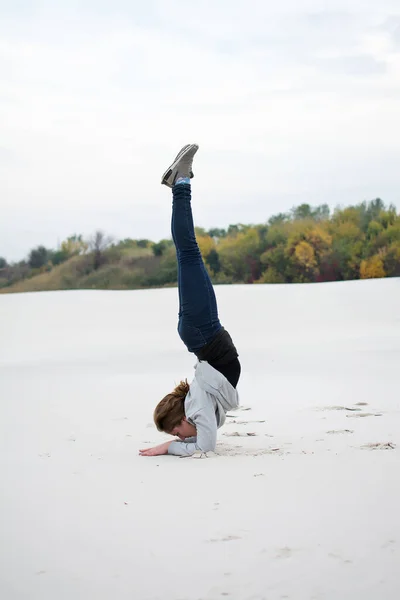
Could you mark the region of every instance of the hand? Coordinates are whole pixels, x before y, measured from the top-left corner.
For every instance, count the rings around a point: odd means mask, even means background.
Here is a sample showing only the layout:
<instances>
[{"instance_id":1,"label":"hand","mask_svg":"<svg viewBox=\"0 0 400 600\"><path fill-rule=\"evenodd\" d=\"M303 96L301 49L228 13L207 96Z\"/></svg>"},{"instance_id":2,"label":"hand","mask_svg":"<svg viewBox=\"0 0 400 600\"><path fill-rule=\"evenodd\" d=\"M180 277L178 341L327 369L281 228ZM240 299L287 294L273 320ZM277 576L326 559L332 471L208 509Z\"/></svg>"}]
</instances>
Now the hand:
<instances>
[{"instance_id":1,"label":"hand","mask_svg":"<svg viewBox=\"0 0 400 600\"><path fill-rule=\"evenodd\" d=\"M170 443L171 445L171 441L169 441L152 448L144 449L139 450L139 454L142 456L153 456L164 455L168 453L168 450Z\"/></svg>"}]
</instances>

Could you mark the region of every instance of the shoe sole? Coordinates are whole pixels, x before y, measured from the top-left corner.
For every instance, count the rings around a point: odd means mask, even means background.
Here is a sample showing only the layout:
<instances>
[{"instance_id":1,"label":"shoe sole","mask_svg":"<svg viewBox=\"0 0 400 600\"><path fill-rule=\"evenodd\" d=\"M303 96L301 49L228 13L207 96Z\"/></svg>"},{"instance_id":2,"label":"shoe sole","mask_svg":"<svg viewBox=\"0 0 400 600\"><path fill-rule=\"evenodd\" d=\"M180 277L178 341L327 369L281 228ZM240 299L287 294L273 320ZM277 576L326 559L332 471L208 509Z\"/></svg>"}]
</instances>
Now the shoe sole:
<instances>
[{"instance_id":1,"label":"shoe sole","mask_svg":"<svg viewBox=\"0 0 400 600\"><path fill-rule=\"evenodd\" d=\"M186 153L195 148L198 149L199 146L196 144L190 144L183 147L176 157L174 161L168 169L164 173L161 180L161 184L167 185L169 187L173 187L168 181L171 176L176 168L181 159ZM193 172L190 173L190 178L193 178L194 176Z\"/></svg>"}]
</instances>

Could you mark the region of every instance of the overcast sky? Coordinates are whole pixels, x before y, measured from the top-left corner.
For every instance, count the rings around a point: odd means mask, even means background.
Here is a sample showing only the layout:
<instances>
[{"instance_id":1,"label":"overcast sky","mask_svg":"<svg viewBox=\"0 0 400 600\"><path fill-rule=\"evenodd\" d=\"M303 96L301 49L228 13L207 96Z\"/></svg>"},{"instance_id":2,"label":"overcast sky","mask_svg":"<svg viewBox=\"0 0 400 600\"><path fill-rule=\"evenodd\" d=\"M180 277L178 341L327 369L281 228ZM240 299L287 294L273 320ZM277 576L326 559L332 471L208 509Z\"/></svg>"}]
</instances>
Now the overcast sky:
<instances>
[{"instance_id":1,"label":"overcast sky","mask_svg":"<svg viewBox=\"0 0 400 600\"><path fill-rule=\"evenodd\" d=\"M207 228L238 223L259 223L300 203L344 205L378 197L400 208L400 9L398 0L279 0L36 0L0 0L0 255L11 261L24 258L32 247L41 243L52 248L70 234L83 233L86 237L99 227L117 238L169 238L170 191L159 183L163 172L182 144L195 141L201 145L194 167L193 195L196 224Z\"/></svg>"}]
</instances>

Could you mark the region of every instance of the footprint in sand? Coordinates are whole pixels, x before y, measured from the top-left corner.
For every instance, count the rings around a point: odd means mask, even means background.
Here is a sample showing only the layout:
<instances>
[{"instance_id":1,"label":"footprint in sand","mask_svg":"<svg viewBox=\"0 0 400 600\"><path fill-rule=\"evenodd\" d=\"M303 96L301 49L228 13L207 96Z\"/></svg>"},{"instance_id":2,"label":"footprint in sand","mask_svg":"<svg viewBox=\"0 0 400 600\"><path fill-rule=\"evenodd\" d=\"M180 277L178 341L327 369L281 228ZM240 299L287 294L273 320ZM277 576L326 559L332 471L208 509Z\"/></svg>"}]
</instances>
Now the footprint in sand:
<instances>
[{"instance_id":1,"label":"footprint in sand","mask_svg":"<svg viewBox=\"0 0 400 600\"><path fill-rule=\"evenodd\" d=\"M329 434L350 434L354 433L354 430L347 429L344 429L340 430L330 430L325 433Z\"/></svg>"},{"instance_id":2,"label":"footprint in sand","mask_svg":"<svg viewBox=\"0 0 400 600\"><path fill-rule=\"evenodd\" d=\"M218 538L212 538L206 541L214 543L215 542L224 542L233 541L241 539L239 536L231 535L229 535Z\"/></svg>"},{"instance_id":3,"label":"footprint in sand","mask_svg":"<svg viewBox=\"0 0 400 600\"><path fill-rule=\"evenodd\" d=\"M346 415L347 418L355 418L372 417L378 417L382 416L382 413L375 413L361 412L359 413Z\"/></svg>"},{"instance_id":4,"label":"footprint in sand","mask_svg":"<svg viewBox=\"0 0 400 600\"><path fill-rule=\"evenodd\" d=\"M237 444L233 445L228 445L218 441L216 449L216 455L220 457L245 456L250 457L268 455L272 455L272 454L280 456L285 454L289 454L289 452L285 451L281 448L277 447L269 448L246 448Z\"/></svg>"},{"instance_id":5,"label":"footprint in sand","mask_svg":"<svg viewBox=\"0 0 400 600\"><path fill-rule=\"evenodd\" d=\"M227 437L253 437L258 435L254 432L240 432L236 431L234 432L226 432L221 435L223 435Z\"/></svg>"},{"instance_id":6,"label":"footprint in sand","mask_svg":"<svg viewBox=\"0 0 400 600\"><path fill-rule=\"evenodd\" d=\"M226 425L237 424L244 425L258 423L265 423L265 420L251 420L247 421L238 419L234 419L226 423Z\"/></svg>"},{"instance_id":7,"label":"footprint in sand","mask_svg":"<svg viewBox=\"0 0 400 600\"><path fill-rule=\"evenodd\" d=\"M347 411L352 414L346 414L346 418L361 418L366 417L373 416L377 417L382 416L382 413L360 412L363 410L361 408L357 408L335 405L331 406L321 407L317 407L313 410L320 411ZM368 404L364 402L360 402L355 405L358 406L365 406Z\"/></svg>"},{"instance_id":8,"label":"footprint in sand","mask_svg":"<svg viewBox=\"0 0 400 600\"><path fill-rule=\"evenodd\" d=\"M345 411L356 412L362 410L359 408L355 408L343 406L335 405L331 406L316 407L315 410L320 411Z\"/></svg>"},{"instance_id":9,"label":"footprint in sand","mask_svg":"<svg viewBox=\"0 0 400 600\"><path fill-rule=\"evenodd\" d=\"M246 411L250 411L251 409L251 407L243 407L241 406L236 409L235 408L235 412ZM227 413L226 416L228 418L235 418L236 416L236 414L231 414Z\"/></svg>"},{"instance_id":10,"label":"footprint in sand","mask_svg":"<svg viewBox=\"0 0 400 600\"><path fill-rule=\"evenodd\" d=\"M395 444L391 442L388 442L384 443L368 443L359 447L362 449L373 450L387 450L392 449L392 450L396 448Z\"/></svg>"}]
</instances>

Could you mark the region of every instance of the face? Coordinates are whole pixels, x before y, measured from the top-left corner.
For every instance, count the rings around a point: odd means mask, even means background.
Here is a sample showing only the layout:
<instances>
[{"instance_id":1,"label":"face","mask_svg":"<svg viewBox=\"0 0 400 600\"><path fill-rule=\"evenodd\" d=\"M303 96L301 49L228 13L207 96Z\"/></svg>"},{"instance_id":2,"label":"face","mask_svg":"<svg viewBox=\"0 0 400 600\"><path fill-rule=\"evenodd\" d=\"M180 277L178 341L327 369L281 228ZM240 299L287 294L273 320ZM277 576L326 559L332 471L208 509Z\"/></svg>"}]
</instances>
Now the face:
<instances>
[{"instance_id":1,"label":"face","mask_svg":"<svg viewBox=\"0 0 400 600\"><path fill-rule=\"evenodd\" d=\"M196 428L192 425L184 418L178 426L177 426L172 430L171 435L177 436L178 437L182 440L189 437L196 436L197 432L196 433Z\"/></svg>"}]
</instances>

